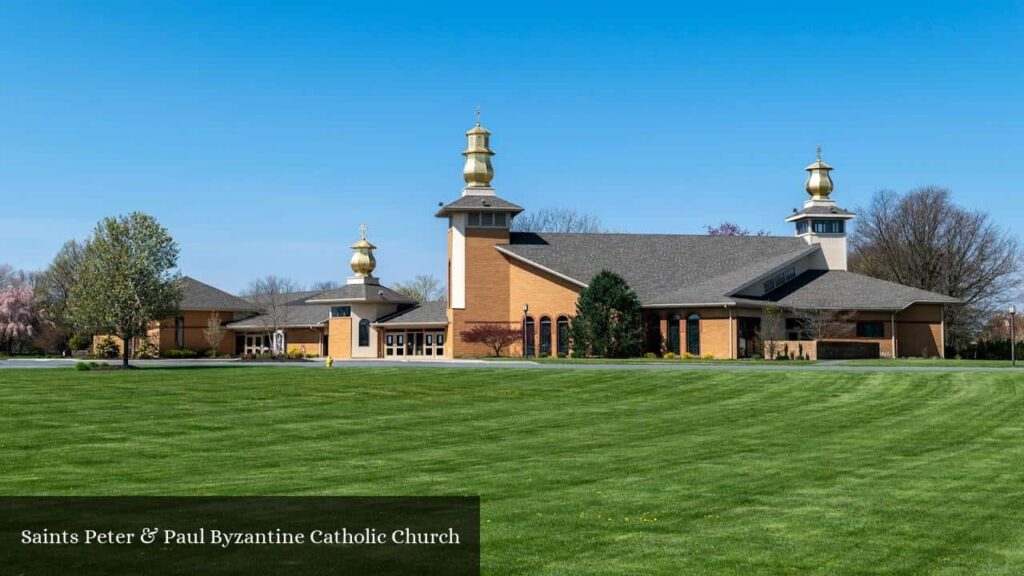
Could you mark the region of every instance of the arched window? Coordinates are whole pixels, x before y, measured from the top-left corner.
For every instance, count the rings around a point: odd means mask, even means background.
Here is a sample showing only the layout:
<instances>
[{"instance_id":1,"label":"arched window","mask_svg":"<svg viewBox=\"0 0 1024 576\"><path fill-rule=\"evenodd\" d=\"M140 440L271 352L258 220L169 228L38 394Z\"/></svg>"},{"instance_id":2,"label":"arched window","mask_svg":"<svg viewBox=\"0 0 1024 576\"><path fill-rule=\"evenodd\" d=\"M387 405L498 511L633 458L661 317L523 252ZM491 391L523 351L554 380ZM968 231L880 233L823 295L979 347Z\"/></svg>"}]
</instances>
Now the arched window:
<instances>
[{"instance_id":1,"label":"arched window","mask_svg":"<svg viewBox=\"0 0 1024 576\"><path fill-rule=\"evenodd\" d=\"M359 321L358 344L361 347L365 347L370 345L370 322L366 318Z\"/></svg>"},{"instance_id":2,"label":"arched window","mask_svg":"<svg viewBox=\"0 0 1024 576\"><path fill-rule=\"evenodd\" d=\"M526 317L524 321L524 356L535 356L534 321L532 317Z\"/></svg>"},{"instance_id":3,"label":"arched window","mask_svg":"<svg viewBox=\"0 0 1024 576\"><path fill-rule=\"evenodd\" d=\"M568 318L564 316L559 316L556 322L557 330L557 351L559 355L568 355L569 351L569 322Z\"/></svg>"},{"instance_id":4,"label":"arched window","mask_svg":"<svg viewBox=\"0 0 1024 576\"><path fill-rule=\"evenodd\" d=\"M660 317L655 315L647 317L646 326L646 338L645 336L646 351L660 355L661 351L662 338L660 326Z\"/></svg>"},{"instance_id":5,"label":"arched window","mask_svg":"<svg viewBox=\"0 0 1024 576\"><path fill-rule=\"evenodd\" d=\"M686 334L687 340L686 349L689 354L696 356L700 356L700 316L696 313L692 313L687 317L686 324Z\"/></svg>"},{"instance_id":6,"label":"arched window","mask_svg":"<svg viewBox=\"0 0 1024 576\"><path fill-rule=\"evenodd\" d=\"M552 341L551 322L550 318L545 316L540 319L540 354L542 355L551 356Z\"/></svg>"},{"instance_id":7,"label":"arched window","mask_svg":"<svg viewBox=\"0 0 1024 576\"><path fill-rule=\"evenodd\" d=\"M668 320L668 333L667 350L677 355L680 355L680 325L681 317L677 314L672 314Z\"/></svg>"}]
</instances>

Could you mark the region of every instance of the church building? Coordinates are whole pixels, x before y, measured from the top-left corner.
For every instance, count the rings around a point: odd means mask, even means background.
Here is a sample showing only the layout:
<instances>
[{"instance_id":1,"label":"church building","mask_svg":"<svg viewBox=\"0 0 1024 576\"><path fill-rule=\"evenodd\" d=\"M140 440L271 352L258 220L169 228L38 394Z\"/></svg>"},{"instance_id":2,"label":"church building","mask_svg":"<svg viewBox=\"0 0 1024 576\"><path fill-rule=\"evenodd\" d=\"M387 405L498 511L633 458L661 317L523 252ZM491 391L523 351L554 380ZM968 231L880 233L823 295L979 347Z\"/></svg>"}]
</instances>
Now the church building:
<instances>
[{"instance_id":1,"label":"church building","mask_svg":"<svg viewBox=\"0 0 1024 576\"><path fill-rule=\"evenodd\" d=\"M952 298L847 271L847 223L856 215L838 206L832 195L831 167L819 157L807 167L806 198L802 208L784 217L794 227L792 237L652 234L511 232L513 219L525 209L497 195L491 184L494 175L489 133L479 122L468 131L462 195L435 213L448 223L448 289L445 357L487 355L484 346L463 342L459 335L475 325L495 323L522 329L523 339L515 354L534 356L570 354L569 324L579 292L603 269L621 275L637 293L642 304L646 347L649 352L731 359L761 354L762 314L768 304L784 313L775 332L777 348L812 358L943 356L944 352L943 306L959 302ZM829 332L809 330L808 317L834 317Z\"/></svg>"},{"instance_id":2,"label":"church building","mask_svg":"<svg viewBox=\"0 0 1024 576\"><path fill-rule=\"evenodd\" d=\"M522 337L510 353L527 357L570 355L569 327L579 293L601 270L613 271L627 281L642 302L645 350L654 354L731 359L765 354L769 334L776 354L813 359L944 356L944 306L959 303L956 299L847 271L847 223L856 216L833 200L832 168L819 157L808 166L804 206L784 217L793 227L792 237L649 234L512 232L513 221L525 208L499 196L491 184L494 177L490 133L479 121L467 132L462 193L435 213L447 223L447 296L444 302L419 303L381 283L373 274L377 262L363 226L350 263L353 274L340 289L275 295L270 306L232 295L187 277L180 316L155 324L149 338L162 354L173 348L205 349L203 336L210 317L221 318L228 336L215 347L220 354L249 355L272 351L341 358L428 359L489 355L489 347L464 342L462 333L482 324L495 324L521 331ZM812 329L815 318L831 318L828 330Z\"/></svg>"}]
</instances>

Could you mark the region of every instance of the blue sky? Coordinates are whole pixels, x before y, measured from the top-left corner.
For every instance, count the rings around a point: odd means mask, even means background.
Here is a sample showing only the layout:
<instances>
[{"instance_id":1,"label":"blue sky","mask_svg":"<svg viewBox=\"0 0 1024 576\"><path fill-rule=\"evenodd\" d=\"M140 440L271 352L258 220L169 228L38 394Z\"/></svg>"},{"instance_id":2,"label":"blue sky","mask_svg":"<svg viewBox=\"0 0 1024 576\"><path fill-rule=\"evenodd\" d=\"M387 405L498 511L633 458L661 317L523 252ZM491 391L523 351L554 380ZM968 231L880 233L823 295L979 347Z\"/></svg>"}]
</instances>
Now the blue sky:
<instances>
[{"instance_id":1,"label":"blue sky","mask_svg":"<svg viewBox=\"0 0 1024 576\"><path fill-rule=\"evenodd\" d=\"M43 268L66 237L85 237L100 217L139 209L155 215L180 242L182 271L229 290L241 290L252 278L273 273L308 282L349 276L347 263L360 223L367 223L385 283L445 270L445 222L432 217L438 202L456 199L461 188L461 150L477 104L491 132L498 194L529 209L556 205L591 212L616 231L695 233L724 219L789 235L783 217L804 199L804 169L820 143L835 170L836 198L843 207L863 206L877 189L934 184L948 186L963 205L990 211L1003 226L1024 229L1024 4L996 2L618 3L305 3L3 2L0 21L0 260L27 269Z\"/></svg>"}]
</instances>

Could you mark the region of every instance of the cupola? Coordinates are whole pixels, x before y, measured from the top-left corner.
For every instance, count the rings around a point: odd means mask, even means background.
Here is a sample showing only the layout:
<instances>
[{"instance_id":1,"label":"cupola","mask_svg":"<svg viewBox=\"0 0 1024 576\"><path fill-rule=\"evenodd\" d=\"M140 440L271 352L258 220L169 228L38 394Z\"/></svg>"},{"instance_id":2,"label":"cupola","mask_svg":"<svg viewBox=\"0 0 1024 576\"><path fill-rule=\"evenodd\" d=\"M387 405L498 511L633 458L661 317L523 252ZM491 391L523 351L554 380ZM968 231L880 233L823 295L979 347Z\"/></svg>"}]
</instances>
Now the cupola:
<instances>
[{"instance_id":1,"label":"cupola","mask_svg":"<svg viewBox=\"0 0 1024 576\"><path fill-rule=\"evenodd\" d=\"M364 224L360 226L360 240L355 243L351 246L354 252L350 261L350 266L355 275L349 278L349 284L365 284L372 283L375 278L371 275L376 266L376 261L372 251L377 247L368 241L366 236L367 226Z\"/></svg>"},{"instance_id":2,"label":"cupola","mask_svg":"<svg viewBox=\"0 0 1024 576\"><path fill-rule=\"evenodd\" d=\"M806 191L814 199L820 200L827 199L833 190L833 183L829 174L832 169L832 167L822 161L822 147L818 145L816 161L805 168L809 173L805 186Z\"/></svg>"},{"instance_id":3,"label":"cupola","mask_svg":"<svg viewBox=\"0 0 1024 576\"><path fill-rule=\"evenodd\" d=\"M489 138L491 133L481 125L479 106L476 111L477 120L475 126L466 132L467 140L467 148L461 153L465 158L463 175L467 190L463 194L469 194L471 189L479 189L488 190L493 194L490 185L494 175L491 159L495 154L489 147Z\"/></svg>"},{"instance_id":4,"label":"cupola","mask_svg":"<svg viewBox=\"0 0 1024 576\"><path fill-rule=\"evenodd\" d=\"M810 268L832 270L847 270L847 260L846 221L854 218L855 214L839 207L831 197L834 187L830 174L833 168L822 160L822 147L818 146L816 161L805 168L809 175L805 185L805 190L811 197L805 201L802 209L793 211L786 221L794 224L796 236L803 238L810 244L818 244L821 249Z\"/></svg>"}]
</instances>

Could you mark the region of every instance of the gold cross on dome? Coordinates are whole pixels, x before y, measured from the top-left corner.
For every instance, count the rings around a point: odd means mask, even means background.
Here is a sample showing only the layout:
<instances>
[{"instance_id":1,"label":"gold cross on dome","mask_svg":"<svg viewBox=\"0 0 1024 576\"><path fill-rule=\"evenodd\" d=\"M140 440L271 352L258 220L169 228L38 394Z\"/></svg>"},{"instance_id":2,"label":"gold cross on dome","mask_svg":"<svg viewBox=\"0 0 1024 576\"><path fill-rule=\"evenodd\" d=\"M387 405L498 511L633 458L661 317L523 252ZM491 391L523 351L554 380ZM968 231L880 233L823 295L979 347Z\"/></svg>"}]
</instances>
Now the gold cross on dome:
<instances>
[{"instance_id":1,"label":"gold cross on dome","mask_svg":"<svg viewBox=\"0 0 1024 576\"><path fill-rule=\"evenodd\" d=\"M360 232L362 240L366 240L366 234L368 229L366 225L362 223L359 227Z\"/></svg>"}]
</instances>

